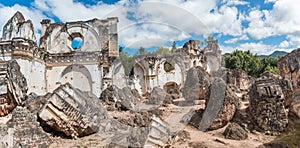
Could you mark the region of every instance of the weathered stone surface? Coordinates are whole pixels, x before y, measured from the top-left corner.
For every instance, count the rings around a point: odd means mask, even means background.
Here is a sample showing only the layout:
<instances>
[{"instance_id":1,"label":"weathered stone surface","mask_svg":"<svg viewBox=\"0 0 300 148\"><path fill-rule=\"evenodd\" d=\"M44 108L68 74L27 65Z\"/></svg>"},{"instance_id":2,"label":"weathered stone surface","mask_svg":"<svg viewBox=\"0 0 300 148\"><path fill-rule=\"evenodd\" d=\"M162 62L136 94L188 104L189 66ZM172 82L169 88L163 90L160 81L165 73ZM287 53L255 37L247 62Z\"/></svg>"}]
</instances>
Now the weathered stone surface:
<instances>
[{"instance_id":1,"label":"weathered stone surface","mask_svg":"<svg viewBox=\"0 0 300 148\"><path fill-rule=\"evenodd\" d=\"M259 129L266 133L271 134L278 134L286 129L288 121L287 112L285 108L285 97L282 90L280 86L280 78L278 77L272 77L268 73L266 77L266 75L264 75L256 80L254 85L252 86L250 94L250 113L252 116Z\"/></svg>"},{"instance_id":2,"label":"weathered stone surface","mask_svg":"<svg viewBox=\"0 0 300 148\"><path fill-rule=\"evenodd\" d=\"M7 23L4 25L3 30L2 41L9 41L14 39L15 38L22 38L36 42L36 38L34 34L34 29L31 20L29 20L25 21L25 19L23 15L19 12L16 12L13 17L9 19Z\"/></svg>"},{"instance_id":3,"label":"weathered stone surface","mask_svg":"<svg viewBox=\"0 0 300 148\"><path fill-rule=\"evenodd\" d=\"M183 97L187 100L191 101L192 100L201 100L205 99L206 89L207 91L210 84L210 78L208 73L202 67L198 66L199 67L189 69L187 73L187 77L183 88Z\"/></svg>"},{"instance_id":4,"label":"weathered stone surface","mask_svg":"<svg viewBox=\"0 0 300 148\"><path fill-rule=\"evenodd\" d=\"M98 133L102 136L107 136L105 137L110 145L107 146L112 147L150 147L163 147L166 143L169 138L170 133L169 132L169 125L161 119L157 117L154 116L150 118L150 122L147 126L137 127L131 126L120 121L118 119L112 118L107 119L100 123L100 129Z\"/></svg>"},{"instance_id":5,"label":"weathered stone surface","mask_svg":"<svg viewBox=\"0 0 300 148\"><path fill-rule=\"evenodd\" d=\"M232 123L228 125L228 128L227 126L223 134L225 137L225 138L229 139L238 140L243 140L247 139L248 135L247 136L247 131L240 126L240 125L236 123Z\"/></svg>"},{"instance_id":6,"label":"weathered stone surface","mask_svg":"<svg viewBox=\"0 0 300 148\"><path fill-rule=\"evenodd\" d=\"M83 136L97 132L99 127L99 123L104 119L107 118L107 114L99 99L95 96L87 92L83 92L77 89L72 87L69 83L65 83L67 84L62 85L55 90L52 93L45 96L47 102L42 109L38 114L41 120L47 125L56 131L63 132L66 136L77 137Z\"/></svg>"},{"instance_id":7,"label":"weathered stone surface","mask_svg":"<svg viewBox=\"0 0 300 148\"><path fill-rule=\"evenodd\" d=\"M206 59L207 67L207 71L210 73L216 72L220 70L221 68L221 64L222 58L221 51L218 45L218 41L216 40L212 40L207 42L207 46L204 48L203 52Z\"/></svg>"},{"instance_id":8,"label":"weathered stone surface","mask_svg":"<svg viewBox=\"0 0 300 148\"><path fill-rule=\"evenodd\" d=\"M223 127L227 125L232 119L233 118L236 111L239 107L240 103L240 101L238 98L228 85L227 84L226 91L226 92L223 105L219 112L217 116L209 128L211 130L215 130Z\"/></svg>"},{"instance_id":9,"label":"weathered stone surface","mask_svg":"<svg viewBox=\"0 0 300 148\"><path fill-rule=\"evenodd\" d=\"M126 110L133 109L138 101L139 99L134 96L131 91L130 88L126 87L122 88L124 89L119 89L117 86L113 85L112 85L103 91L100 97L100 99L104 104L104 105L107 109L108 110L112 111L113 110L119 109L122 110Z\"/></svg>"},{"instance_id":10,"label":"weathered stone surface","mask_svg":"<svg viewBox=\"0 0 300 148\"><path fill-rule=\"evenodd\" d=\"M253 78L246 73L245 71L237 69L227 69L227 85L234 91L235 95L241 99L241 100L245 101L249 101L249 93L250 88L254 82Z\"/></svg>"},{"instance_id":11,"label":"weathered stone surface","mask_svg":"<svg viewBox=\"0 0 300 148\"><path fill-rule=\"evenodd\" d=\"M4 116L11 112L14 107L18 105L23 105L27 91L27 84L26 80L24 76L20 71L20 67L16 61L15 60L11 60L11 61L4 62L0 62L0 116Z\"/></svg>"},{"instance_id":12,"label":"weathered stone surface","mask_svg":"<svg viewBox=\"0 0 300 148\"><path fill-rule=\"evenodd\" d=\"M148 100L144 103L148 104L161 105L162 105L164 100L165 100L165 98L167 94L164 90L158 87L157 87L153 88L153 89L149 97L148 96Z\"/></svg>"},{"instance_id":13,"label":"weathered stone surface","mask_svg":"<svg viewBox=\"0 0 300 148\"><path fill-rule=\"evenodd\" d=\"M18 106L13 110L12 114L12 118L7 124L7 126L0 126L1 135L0 142L0 147L45 147L49 146L52 142L52 140L47 133L44 132L37 121L35 120L37 120L36 116L27 110L26 108Z\"/></svg>"},{"instance_id":14,"label":"weathered stone surface","mask_svg":"<svg viewBox=\"0 0 300 148\"><path fill-rule=\"evenodd\" d=\"M221 110L224 102L226 89L226 84L224 80L220 78L215 78L212 82L211 87L210 85L209 95L207 95L207 101L204 113L198 128L201 131L205 131L211 126L218 115L220 110Z\"/></svg>"}]
</instances>

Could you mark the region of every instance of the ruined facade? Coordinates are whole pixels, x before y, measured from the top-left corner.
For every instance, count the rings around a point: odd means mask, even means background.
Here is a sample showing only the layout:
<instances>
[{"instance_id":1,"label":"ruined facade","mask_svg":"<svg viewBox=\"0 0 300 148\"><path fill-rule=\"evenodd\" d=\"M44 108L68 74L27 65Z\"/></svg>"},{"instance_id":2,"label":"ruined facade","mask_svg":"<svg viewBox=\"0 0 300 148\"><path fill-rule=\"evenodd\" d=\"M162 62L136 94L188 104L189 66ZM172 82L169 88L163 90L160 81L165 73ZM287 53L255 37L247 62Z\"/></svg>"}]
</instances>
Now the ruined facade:
<instances>
[{"instance_id":1,"label":"ruined facade","mask_svg":"<svg viewBox=\"0 0 300 148\"><path fill-rule=\"evenodd\" d=\"M182 48L177 50L176 53L169 55L157 55L155 54L134 56L135 63L134 68L134 74L139 84L135 86L135 90L136 89L143 94L151 91L155 87L166 88L174 86L181 88L184 86L187 75L187 71L191 68L196 68L198 65L208 72L219 69L217 68L208 68L208 65L206 61L207 58L206 55L213 55L219 60L215 62L220 62L221 57L221 53L217 41L213 41L209 42L207 47L203 51L199 51L198 42L194 40L189 40ZM214 55L215 52L219 54Z\"/></svg>"},{"instance_id":2,"label":"ruined facade","mask_svg":"<svg viewBox=\"0 0 300 148\"><path fill-rule=\"evenodd\" d=\"M51 23L50 20L42 20L42 31L39 45L37 45L33 26L30 20L26 21L21 13L17 12L5 25L3 29L3 34L0 43L1 55L0 59L4 61L15 59L21 67L20 70L24 75L28 83L28 92L34 92L39 95L51 92L59 86L66 83L70 83L75 87L85 91L90 91L99 97L104 86L104 78L106 83L116 83L121 87L125 85L125 79L121 80L124 76L124 70L120 60L116 60L119 54L117 28L118 18L110 18L103 20L94 19L87 21L61 23ZM76 43L81 45L76 47Z\"/></svg>"}]
</instances>

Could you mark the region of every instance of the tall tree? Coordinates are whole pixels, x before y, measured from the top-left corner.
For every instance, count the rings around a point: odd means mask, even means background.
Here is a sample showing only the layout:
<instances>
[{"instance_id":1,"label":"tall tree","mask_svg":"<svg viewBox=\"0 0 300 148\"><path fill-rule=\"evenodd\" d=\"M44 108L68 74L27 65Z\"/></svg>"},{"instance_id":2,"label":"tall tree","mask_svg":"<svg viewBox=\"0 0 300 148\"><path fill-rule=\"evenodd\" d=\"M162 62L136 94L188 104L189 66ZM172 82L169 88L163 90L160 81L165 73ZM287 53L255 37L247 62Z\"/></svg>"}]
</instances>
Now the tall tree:
<instances>
[{"instance_id":1,"label":"tall tree","mask_svg":"<svg viewBox=\"0 0 300 148\"><path fill-rule=\"evenodd\" d=\"M139 49L139 54L141 55L145 54L145 48L141 47Z\"/></svg>"},{"instance_id":2,"label":"tall tree","mask_svg":"<svg viewBox=\"0 0 300 148\"><path fill-rule=\"evenodd\" d=\"M172 45L172 49L171 52L174 53L175 53L177 49L175 40Z\"/></svg>"}]
</instances>

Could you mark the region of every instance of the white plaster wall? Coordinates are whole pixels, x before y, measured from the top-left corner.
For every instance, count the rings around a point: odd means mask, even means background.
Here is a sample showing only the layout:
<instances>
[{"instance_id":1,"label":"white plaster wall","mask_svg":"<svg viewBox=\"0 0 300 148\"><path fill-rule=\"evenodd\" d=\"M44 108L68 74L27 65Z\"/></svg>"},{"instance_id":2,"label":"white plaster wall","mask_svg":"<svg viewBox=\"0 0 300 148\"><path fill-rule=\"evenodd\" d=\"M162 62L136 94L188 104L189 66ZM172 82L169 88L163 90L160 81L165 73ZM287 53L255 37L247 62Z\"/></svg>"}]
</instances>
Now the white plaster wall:
<instances>
[{"instance_id":1,"label":"white plaster wall","mask_svg":"<svg viewBox=\"0 0 300 148\"><path fill-rule=\"evenodd\" d=\"M97 65L85 65L89 72L90 73L92 82L91 83L92 86L89 85L89 81L87 77L81 73L77 71L72 71L62 76L62 72L68 67L66 66L62 66L52 67L52 69L47 69L46 75L47 83L47 92L51 92L62 84L69 83L74 87L79 89L83 91L90 91L98 97L100 96L101 92L102 79L101 78L101 72L100 67L99 69Z\"/></svg>"},{"instance_id":2,"label":"white plaster wall","mask_svg":"<svg viewBox=\"0 0 300 148\"><path fill-rule=\"evenodd\" d=\"M43 63L40 63L36 61L32 60L31 61L22 59L16 59L16 60L20 66L20 70L21 72L25 77L27 81L28 89L28 95L30 92L34 92L38 95L43 95L47 92L45 92L46 88L45 75L45 67Z\"/></svg>"},{"instance_id":3,"label":"white plaster wall","mask_svg":"<svg viewBox=\"0 0 300 148\"><path fill-rule=\"evenodd\" d=\"M159 72L155 79L151 80L150 78L150 85L151 89L155 87L158 87L163 88L164 85L168 82L174 82L178 84L179 85L183 83L182 80L183 82L182 72L179 65L177 64L175 64L174 68L175 68L174 70L170 72L166 72L164 69L164 63L163 61L159 69Z\"/></svg>"}]
</instances>

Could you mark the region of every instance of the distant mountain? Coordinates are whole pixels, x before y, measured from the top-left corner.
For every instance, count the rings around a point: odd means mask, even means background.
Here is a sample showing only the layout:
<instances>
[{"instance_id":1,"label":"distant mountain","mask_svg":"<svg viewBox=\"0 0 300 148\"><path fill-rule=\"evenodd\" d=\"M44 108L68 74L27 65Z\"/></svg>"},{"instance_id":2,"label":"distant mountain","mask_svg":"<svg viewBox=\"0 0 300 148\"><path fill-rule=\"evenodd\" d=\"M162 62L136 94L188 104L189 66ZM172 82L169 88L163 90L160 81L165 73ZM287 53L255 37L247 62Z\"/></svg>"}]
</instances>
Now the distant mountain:
<instances>
[{"instance_id":1,"label":"distant mountain","mask_svg":"<svg viewBox=\"0 0 300 148\"><path fill-rule=\"evenodd\" d=\"M273 57L284 56L288 54L288 52L282 51L274 51L272 54L268 55L257 55L261 58L264 58L268 56Z\"/></svg>"}]
</instances>

